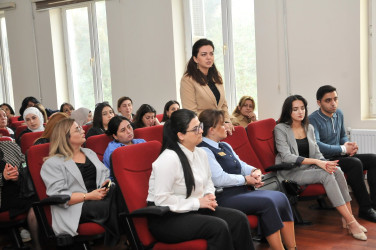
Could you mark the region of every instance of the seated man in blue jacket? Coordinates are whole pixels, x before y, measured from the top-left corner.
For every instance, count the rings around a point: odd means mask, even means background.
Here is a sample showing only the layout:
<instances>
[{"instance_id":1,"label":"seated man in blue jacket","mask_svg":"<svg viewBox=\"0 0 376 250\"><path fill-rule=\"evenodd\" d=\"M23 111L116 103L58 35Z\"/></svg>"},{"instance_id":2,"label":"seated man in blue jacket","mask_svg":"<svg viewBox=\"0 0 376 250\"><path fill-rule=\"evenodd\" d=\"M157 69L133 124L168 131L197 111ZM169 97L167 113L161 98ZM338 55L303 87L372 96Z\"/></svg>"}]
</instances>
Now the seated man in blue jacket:
<instances>
[{"instance_id":1,"label":"seated man in blue jacket","mask_svg":"<svg viewBox=\"0 0 376 250\"><path fill-rule=\"evenodd\" d=\"M376 211L373 209L376 208L376 154L357 154L358 147L355 142L350 142L346 134L344 124L344 117L342 111L337 109L338 103L338 98L336 88L330 85L326 85L319 88L316 93L317 103L320 108L312 113L309 117L309 121L315 127L315 132L316 140L321 152L326 159L335 160L339 160L338 164L347 176L347 181L352 189L356 199L359 204L359 217L372 222L376 222ZM370 194L368 194L364 180L363 170L367 170L368 183L370 188Z\"/></svg>"}]
</instances>

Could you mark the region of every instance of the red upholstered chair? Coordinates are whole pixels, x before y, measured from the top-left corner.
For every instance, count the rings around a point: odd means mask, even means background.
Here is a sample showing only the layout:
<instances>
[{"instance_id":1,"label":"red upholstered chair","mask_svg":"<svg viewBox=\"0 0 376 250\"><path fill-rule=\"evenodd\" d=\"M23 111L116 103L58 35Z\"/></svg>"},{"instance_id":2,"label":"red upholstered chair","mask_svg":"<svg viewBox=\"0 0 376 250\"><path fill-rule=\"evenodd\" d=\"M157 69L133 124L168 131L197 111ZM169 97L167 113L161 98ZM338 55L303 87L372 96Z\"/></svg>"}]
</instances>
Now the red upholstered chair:
<instances>
[{"instance_id":1,"label":"red upholstered chair","mask_svg":"<svg viewBox=\"0 0 376 250\"><path fill-rule=\"evenodd\" d=\"M60 235L55 235L52 228L52 218L50 206L60 204L67 202L71 198L68 196L58 196L48 197L46 194L46 188L40 174L41 168L44 162L44 158L49 155L49 143L37 145L29 147L27 160L29 169L37 195L40 201L33 204L34 211L41 231L44 237L49 240L54 241L57 246L65 247L75 242L83 244L85 250L87 241L102 237L105 231L103 227L95 223L80 223L77 231L78 235L71 238L63 237Z\"/></svg>"},{"instance_id":2,"label":"red upholstered chair","mask_svg":"<svg viewBox=\"0 0 376 250\"><path fill-rule=\"evenodd\" d=\"M155 140L160 142L161 144L163 141L163 125L158 125L156 126L140 128L134 130L134 138L140 138L145 140L146 141L150 141Z\"/></svg>"},{"instance_id":3,"label":"red upholstered chair","mask_svg":"<svg viewBox=\"0 0 376 250\"><path fill-rule=\"evenodd\" d=\"M157 118L159 122L161 122L163 118L163 114L157 114L156 117Z\"/></svg>"},{"instance_id":4,"label":"red upholstered chair","mask_svg":"<svg viewBox=\"0 0 376 250\"><path fill-rule=\"evenodd\" d=\"M23 131L27 129L27 125L20 125L16 128L15 133L15 139L19 138L19 136L21 133Z\"/></svg>"},{"instance_id":5,"label":"red upholstered chair","mask_svg":"<svg viewBox=\"0 0 376 250\"><path fill-rule=\"evenodd\" d=\"M9 123L12 124L18 121L18 118L21 116L14 116L10 118L9 119Z\"/></svg>"},{"instance_id":6,"label":"red upholstered chair","mask_svg":"<svg viewBox=\"0 0 376 250\"><path fill-rule=\"evenodd\" d=\"M83 125L82 128L84 129L85 133L86 134L88 130L93 126L91 125Z\"/></svg>"},{"instance_id":7,"label":"red upholstered chair","mask_svg":"<svg viewBox=\"0 0 376 250\"><path fill-rule=\"evenodd\" d=\"M97 155L100 160L103 161L103 156L106 149L108 145L113 139L111 136L107 136L106 134L101 134L103 135L99 135L91 136L89 137L86 142L85 147L90 149L94 151Z\"/></svg>"},{"instance_id":8,"label":"red upholstered chair","mask_svg":"<svg viewBox=\"0 0 376 250\"><path fill-rule=\"evenodd\" d=\"M10 135L7 129L1 128L0 129L0 136L6 136L10 137Z\"/></svg>"},{"instance_id":9,"label":"red upholstered chair","mask_svg":"<svg viewBox=\"0 0 376 250\"><path fill-rule=\"evenodd\" d=\"M250 123L247 128L248 138L252 147L256 153L260 160L264 168L264 169L275 164L275 160L276 154L274 140L274 133L273 131L276 124L274 119L269 118L269 119L262 120ZM326 193L324 188L322 184L311 184L306 186L304 190L300 195L299 199L304 200L317 199L321 207L327 207L327 206L323 197ZM303 222L300 217L295 219L298 223ZM300 216L300 214L294 214L294 216ZM297 209L295 212L298 213Z\"/></svg>"},{"instance_id":10,"label":"red upholstered chair","mask_svg":"<svg viewBox=\"0 0 376 250\"><path fill-rule=\"evenodd\" d=\"M27 214L26 213L19 215L12 219L11 219L8 211L3 211L5 212L0 212L0 230L4 231L5 230L8 232L13 240L13 244L16 249L26 249L24 245L20 236L18 228L26 223Z\"/></svg>"},{"instance_id":11,"label":"red upholstered chair","mask_svg":"<svg viewBox=\"0 0 376 250\"><path fill-rule=\"evenodd\" d=\"M43 133L43 131L39 131L37 132L33 132L24 134L21 138L21 150L23 154L26 154L27 151L34 143Z\"/></svg>"},{"instance_id":12,"label":"red upholstered chair","mask_svg":"<svg viewBox=\"0 0 376 250\"><path fill-rule=\"evenodd\" d=\"M148 229L147 220L145 217L135 217L128 215L136 210L147 206L146 200L148 193L148 187L149 179L152 169L152 163L158 158L161 148L161 144L157 140L145 143L137 144L119 148L114 151L111 157L112 167L116 179L126 204L127 215L125 215L126 219L126 223L132 233L132 240L132 249L146 249L151 246L154 249L162 249L166 250L171 249L206 249L207 245L206 241L202 239L195 240L174 244L170 244L159 242L157 242Z\"/></svg>"},{"instance_id":13,"label":"red upholstered chair","mask_svg":"<svg viewBox=\"0 0 376 250\"><path fill-rule=\"evenodd\" d=\"M0 141L12 141L12 138L8 137L0 137Z\"/></svg>"},{"instance_id":14,"label":"red upholstered chair","mask_svg":"<svg viewBox=\"0 0 376 250\"><path fill-rule=\"evenodd\" d=\"M25 124L25 121L17 121L19 120L12 122L10 126L12 129L15 129L20 126Z\"/></svg>"}]
</instances>

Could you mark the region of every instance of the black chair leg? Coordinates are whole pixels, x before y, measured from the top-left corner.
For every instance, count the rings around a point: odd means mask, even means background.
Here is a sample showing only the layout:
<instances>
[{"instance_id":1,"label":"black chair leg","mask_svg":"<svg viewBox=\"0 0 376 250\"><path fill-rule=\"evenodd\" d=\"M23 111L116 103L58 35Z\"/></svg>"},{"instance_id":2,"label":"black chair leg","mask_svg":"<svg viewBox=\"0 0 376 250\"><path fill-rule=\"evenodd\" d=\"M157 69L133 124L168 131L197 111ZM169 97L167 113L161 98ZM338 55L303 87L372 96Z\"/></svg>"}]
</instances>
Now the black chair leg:
<instances>
[{"instance_id":1,"label":"black chair leg","mask_svg":"<svg viewBox=\"0 0 376 250\"><path fill-rule=\"evenodd\" d=\"M296 204L291 206L294 218L294 223L297 225L312 225L312 222L308 221L304 221L300 213L297 208Z\"/></svg>"}]
</instances>

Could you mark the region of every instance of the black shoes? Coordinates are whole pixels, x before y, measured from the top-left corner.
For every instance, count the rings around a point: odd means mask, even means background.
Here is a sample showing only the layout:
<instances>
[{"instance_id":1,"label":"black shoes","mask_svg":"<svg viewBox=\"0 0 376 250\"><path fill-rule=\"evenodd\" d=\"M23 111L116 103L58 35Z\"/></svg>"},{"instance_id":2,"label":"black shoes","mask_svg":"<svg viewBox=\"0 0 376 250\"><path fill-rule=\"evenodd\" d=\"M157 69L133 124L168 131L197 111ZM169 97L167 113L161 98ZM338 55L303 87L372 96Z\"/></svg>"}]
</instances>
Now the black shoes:
<instances>
[{"instance_id":1,"label":"black shoes","mask_svg":"<svg viewBox=\"0 0 376 250\"><path fill-rule=\"evenodd\" d=\"M372 208L369 209L365 211L359 212L359 217L372 222L376 222L376 210L375 210Z\"/></svg>"}]
</instances>

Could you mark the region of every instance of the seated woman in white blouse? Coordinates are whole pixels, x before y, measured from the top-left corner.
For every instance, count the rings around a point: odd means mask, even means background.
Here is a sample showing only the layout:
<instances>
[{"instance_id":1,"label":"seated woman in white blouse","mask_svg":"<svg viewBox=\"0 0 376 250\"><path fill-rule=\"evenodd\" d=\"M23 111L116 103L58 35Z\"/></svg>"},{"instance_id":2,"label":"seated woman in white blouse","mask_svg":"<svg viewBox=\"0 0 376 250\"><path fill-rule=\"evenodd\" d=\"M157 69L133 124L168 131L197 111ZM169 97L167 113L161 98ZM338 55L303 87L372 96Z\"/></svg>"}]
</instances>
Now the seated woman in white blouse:
<instances>
[{"instance_id":1,"label":"seated woman in white blouse","mask_svg":"<svg viewBox=\"0 0 376 250\"><path fill-rule=\"evenodd\" d=\"M252 242L249 224L245 214L235 209L218 207L214 193L215 189L211 180L211 174L207 155L203 149L196 147L202 140L202 127L195 113L189 110L182 109L174 112L164 126L163 144L161 154L153 164L153 168L149 183L148 205L168 206L171 210L162 216L150 216L149 221L149 228L153 235L160 241L168 243L174 243L197 239L207 239L208 249L254 249Z\"/></svg>"}]
</instances>

